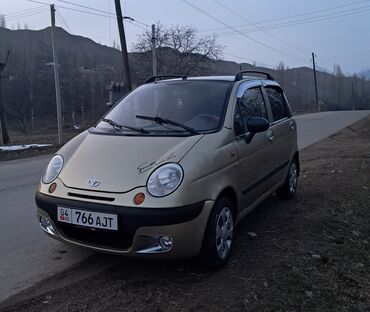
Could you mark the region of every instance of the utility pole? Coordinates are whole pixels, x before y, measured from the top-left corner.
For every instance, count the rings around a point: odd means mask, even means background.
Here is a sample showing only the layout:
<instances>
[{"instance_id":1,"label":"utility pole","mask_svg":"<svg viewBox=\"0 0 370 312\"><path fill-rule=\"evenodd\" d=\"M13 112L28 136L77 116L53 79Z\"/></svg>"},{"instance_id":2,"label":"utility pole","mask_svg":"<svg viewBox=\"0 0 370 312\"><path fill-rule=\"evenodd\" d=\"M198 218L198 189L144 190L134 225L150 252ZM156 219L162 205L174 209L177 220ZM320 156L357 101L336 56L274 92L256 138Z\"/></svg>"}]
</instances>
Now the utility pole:
<instances>
[{"instance_id":1,"label":"utility pole","mask_svg":"<svg viewBox=\"0 0 370 312\"><path fill-rule=\"evenodd\" d=\"M152 36L151 40L152 44L152 50L153 68L153 75L156 76L157 74L157 65L156 48L156 33L155 24L152 24Z\"/></svg>"},{"instance_id":2,"label":"utility pole","mask_svg":"<svg viewBox=\"0 0 370 312\"><path fill-rule=\"evenodd\" d=\"M1 82L2 76L2 72L4 71L10 53L9 49L3 63L0 62L0 119L2 136L2 140L4 145L6 145L10 143L10 139L8 134L7 127L6 117L5 114L6 114L2 98L2 80Z\"/></svg>"},{"instance_id":3,"label":"utility pole","mask_svg":"<svg viewBox=\"0 0 370 312\"><path fill-rule=\"evenodd\" d=\"M312 58L313 66L314 78L315 88L316 104L317 112L320 112L320 109L318 95L317 83L316 68L315 58L315 54L316 53L312 52Z\"/></svg>"},{"instance_id":4,"label":"utility pole","mask_svg":"<svg viewBox=\"0 0 370 312\"><path fill-rule=\"evenodd\" d=\"M126 41L124 29L122 13L120 0L115 0L115 6L118 26L120 38L123 61L123 70L124 88L124 92L126 93L132 90L130 75L128 56Z\"/></svg>"},{"instance_id":5,"label":"utility pole","mask_svg":"<svg viewBox=\"0 0 370 312\"><path fill-rule=\"evenodd\" d=\"M62 119L61 98L60 92L59 71L58 65L57 55L55 47L54 33L55 27L55 8L54 4L50 4L51 16L51 28L52 46L53 54L54 70L55 88L56 96L57 114L58 136L58 144L61 145L63 141L63 124Z\"/></svg>"}]
</instances>

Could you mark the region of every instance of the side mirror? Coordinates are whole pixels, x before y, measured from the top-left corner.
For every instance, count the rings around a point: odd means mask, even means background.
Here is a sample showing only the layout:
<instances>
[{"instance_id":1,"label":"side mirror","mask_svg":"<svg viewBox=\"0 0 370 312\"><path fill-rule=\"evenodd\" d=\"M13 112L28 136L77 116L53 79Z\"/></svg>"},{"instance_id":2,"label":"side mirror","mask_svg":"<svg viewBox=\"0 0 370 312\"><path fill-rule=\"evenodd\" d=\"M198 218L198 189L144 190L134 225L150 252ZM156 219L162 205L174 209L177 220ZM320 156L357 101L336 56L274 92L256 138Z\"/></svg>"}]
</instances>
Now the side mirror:
<instances>
[{"instance_id":1,"label":"side mirror","mask_svg":"<svg viewBox=\"0 0 370 312\"><path fill-rule=\"evenodd\" d=\"M245 139L246 143L250 143L256 133L258 133L266 131L269 127L269 123L265 118L257 117L252 117L248 119L247 124L248 133L245 137Z\"/></svg>"},{"instance_id":2,"label":"side mirror","mask_svg":"<svg viewBox=\"0 0 370 312\"><path fill-rule=\"evenodd\" d=\"M247 124L248 131L254 133L258 133L266 131L269 127L269 123L268 122L265 118L257 117L252 117L248 119Z\"/></svg>"}]
</instances>

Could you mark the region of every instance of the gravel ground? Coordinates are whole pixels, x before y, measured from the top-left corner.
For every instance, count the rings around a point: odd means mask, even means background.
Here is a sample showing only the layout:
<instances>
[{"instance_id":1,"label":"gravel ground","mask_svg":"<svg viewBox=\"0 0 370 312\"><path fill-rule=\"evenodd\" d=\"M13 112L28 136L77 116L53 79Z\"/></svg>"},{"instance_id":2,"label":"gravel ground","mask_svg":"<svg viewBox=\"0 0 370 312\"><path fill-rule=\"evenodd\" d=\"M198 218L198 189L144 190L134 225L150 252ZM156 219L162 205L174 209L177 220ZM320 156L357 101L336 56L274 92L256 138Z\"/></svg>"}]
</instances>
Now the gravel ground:
<instances>
[{"instance_id":1,"label":"gravel ground","mask_svg":"<svg viewBox=\"0 0 370 312\"><path fill-rule=\"evenodd\" d=\"M229 264L220 271L211 271L201 266L198 261L164 262L142 261L119 258L117 264L104 271L97 270L88 275L82 273L93 259L21 293L0 305L0 311L318 311L370 311L370 250L369 246L370 198L370 118L367 118L306 149L301 152L301 172L297 197L287 202L281 201L274 195L269 198L242 221L238 228ZM98 255L100 261L113 256Z\"/></svg>"}]
</instances>

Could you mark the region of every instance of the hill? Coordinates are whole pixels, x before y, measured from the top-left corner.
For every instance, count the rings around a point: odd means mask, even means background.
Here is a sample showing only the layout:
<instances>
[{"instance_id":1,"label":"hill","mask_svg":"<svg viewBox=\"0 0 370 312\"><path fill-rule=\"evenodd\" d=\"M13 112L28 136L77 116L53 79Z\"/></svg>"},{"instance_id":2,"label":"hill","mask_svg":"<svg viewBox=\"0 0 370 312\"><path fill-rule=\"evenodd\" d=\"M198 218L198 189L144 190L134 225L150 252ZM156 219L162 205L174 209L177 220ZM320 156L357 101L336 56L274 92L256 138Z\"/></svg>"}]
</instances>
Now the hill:
<instances>
[{"instance_id":1,"label":"hill","mask_svg":"<svg viewBox=\"0 0 370 312\"><path fill-rule=\"evenodd\" d=\"M3 96L11 127L17 127L24 131L54 125L56 112L55 107L54 82L52 66L52 52L50 28L39 30L11 30L4 28L0 28L0 61L5 55L7 50L11 50L7 68L3 76ZM122 58L119 50L99 44L88 38L72 35L61 28L57 28L55 37L60 73L64 120L65 124L90 124L98 119L107 109L105 104L108 100L107 86L113 81L122 81ZM266 71L272 74L284 88L290 101L294 111L312 111L315 107L315 98L313 76L312 70L306 67L299 68L274 70L254 66L247 63L240 64L228 61L207 59L203 70L195 74L234 75L240 68ZM370 108L370 83L356 77L335 76L322 72L318 72L318 84L319 96L322 109L334 110L339 109L361 109ZM134 85L140 85L151 73L151 52L145 53L129 53L129 61L132 81Z\"/></svg>"}]
</instances>

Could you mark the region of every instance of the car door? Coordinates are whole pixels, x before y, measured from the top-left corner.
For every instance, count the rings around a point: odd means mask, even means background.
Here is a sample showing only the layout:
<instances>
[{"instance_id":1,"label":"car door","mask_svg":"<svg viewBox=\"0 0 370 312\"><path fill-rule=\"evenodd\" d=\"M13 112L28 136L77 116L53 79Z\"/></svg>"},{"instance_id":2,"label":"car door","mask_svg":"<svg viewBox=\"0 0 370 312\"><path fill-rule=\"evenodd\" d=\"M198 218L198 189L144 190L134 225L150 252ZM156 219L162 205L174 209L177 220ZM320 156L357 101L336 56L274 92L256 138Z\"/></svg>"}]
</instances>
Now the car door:
<instances>
[{"instance_id":1,"label":"car door","mask_svg":"<svg viewBox=\"0 0 370 312\"><path fill-rule=\"evenodd\" d=\"M270 127L267 133L267 137L271 144L273 158L272 162L274 163L273 173L271 181L272 187L280 183L285 178L290 160L292 149L294 145L294 136L296 129L296 125L294 121L285 96L281 88L276 85L265 85L262 89L264 93L268 109L270 109L273 120L270 123Z\"/></svg>"},{"instance_id":2,"label":"car door","mask_svg":"<svg viewBox=\"0 0 370 312\"><path fill-rule=\"evenodd\" d=\"M238 153L239 162L238 167L238 180L239 190L242 194L241 199L241 209L249 207L264 194L266 193L266 189L267 179L265 178L272 169L273 165L270 157L271 149L271 145L267 138L267 132L258 133L254 135L253 139L250 143L246 143L244 134L248 133L247 122L250 117L262 117L269 121L268 113L266 107L265 100L261 88L261 84L254 84L246 83L239 86L237 93L237 97L234 118L235 146Z\"/></svg>"}]
</instances>

